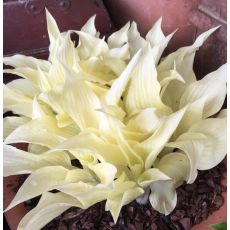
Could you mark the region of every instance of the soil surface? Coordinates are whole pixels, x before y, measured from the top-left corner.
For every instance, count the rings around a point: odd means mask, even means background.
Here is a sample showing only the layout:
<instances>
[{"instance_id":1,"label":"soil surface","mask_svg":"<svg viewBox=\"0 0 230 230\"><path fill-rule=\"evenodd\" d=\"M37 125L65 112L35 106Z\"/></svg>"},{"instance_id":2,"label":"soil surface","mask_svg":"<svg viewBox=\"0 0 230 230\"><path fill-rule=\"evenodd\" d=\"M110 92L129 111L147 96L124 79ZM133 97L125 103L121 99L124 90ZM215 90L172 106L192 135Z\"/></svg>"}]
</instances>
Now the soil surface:
<instances>
[{"instance_id":1,"label":"soil surface","mask_svg":"<svg viewBox=\"0 0 230 230\"><path fill-rule=\"evenodd\" d=\"M221 185L221 180L223 179L223 175L226 170L226 165L222 162L213 169L205 171L199 171L196 181L192 184L185 184L179 187L177 190L178 201L175 210L170 215L166 216L154 210L149 203L145 205L141 205L135 202L135 201L123 207L117 222L115 225L110 214L104 210L105 202L98 203L86 210L73 207L68 210L45 226L42 230L56 230L54 229L63 230L188 230L194 225L199 223L208 217L208 215L219 209L222 205L224 201L221 193L227 189L225 186ZM28 201L24 204L30 209L36 205L40 197L36 198ZM26 177L21 175L18 182L22 184ZM13 189L17 191L18 187Z\"/></svg>"}]
</instances>

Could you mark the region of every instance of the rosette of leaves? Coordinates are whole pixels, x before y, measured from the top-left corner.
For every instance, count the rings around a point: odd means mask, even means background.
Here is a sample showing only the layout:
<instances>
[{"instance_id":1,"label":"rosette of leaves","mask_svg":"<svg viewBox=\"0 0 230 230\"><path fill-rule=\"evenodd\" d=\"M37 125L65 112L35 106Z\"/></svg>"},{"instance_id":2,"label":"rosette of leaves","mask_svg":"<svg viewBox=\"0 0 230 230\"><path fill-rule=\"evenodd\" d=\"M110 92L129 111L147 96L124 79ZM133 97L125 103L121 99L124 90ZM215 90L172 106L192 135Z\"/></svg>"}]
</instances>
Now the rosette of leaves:
<instances>
[{"instance_id":1,"label":"rosette of leaves","mask_svg":"<svg viewBox=\"0 0 230 230\"><path fill-rule=\"evenodd\" d=\"M4 63L15 68L3 70L7 73L15 74L21 78L4 85L4 111L11 111L16 115L4 118L4 176L25 174L29 175L5 211L31 198L42 195L36 207L26 214L19 224L18 229L39 229L66 210L73 206L85 209L100 201L106 200L105 210L110 211L115 223L123 206L136 199L141 203L150 201L153 208L167 215L175 208L177 201L176 188L183 183L193 183L197 176L197 170L207 170L217 165L226 156L226 110L221 110L226 94L226 64L198 81L193 70L193 64L195 53L211 33L218 28L213 28L199 36L193 45L181 48L165 57L160 57L174 33L165 36L161 29L161 18L156 22L144 38L140 36L135 22L128 23L118 31L112 34L106 39L100 36L94 25L95 17L90 18L80 31L68 31L61 33L51 15L46 11L48 31L50 41L48 61L20 55L4 58ZM28 150L24 151L12 146L16 143L28 143ZM73 42L69 36L75 32L79 37L79 42ZM71 160L79 161L79 167L73 166ZM58 193L51 193L54 188Z\"/></svg>"}]
</instances>

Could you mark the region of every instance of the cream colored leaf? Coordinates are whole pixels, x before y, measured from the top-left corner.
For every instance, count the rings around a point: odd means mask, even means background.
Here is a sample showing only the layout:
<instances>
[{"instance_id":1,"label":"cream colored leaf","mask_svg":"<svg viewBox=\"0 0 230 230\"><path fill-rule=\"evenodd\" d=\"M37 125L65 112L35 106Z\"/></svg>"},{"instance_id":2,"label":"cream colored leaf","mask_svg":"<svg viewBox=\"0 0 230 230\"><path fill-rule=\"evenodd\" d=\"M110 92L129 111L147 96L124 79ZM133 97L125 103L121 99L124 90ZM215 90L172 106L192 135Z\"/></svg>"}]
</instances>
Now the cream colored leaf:
<instances>
[{"instance_id":1,"label":"cream colored leaf","mask_svg":"<svg viewBox=\"0 0 230 230\"><path fill-rule=\"evenodd\" d=\"M21 174L26 174L31 173L40 168L48 166L61 166L66 167L71 169L72 168L70 159L67 153L63 152L61 152L50 154L42 154L38 155L33 153L20 150L12 146L7 145L3 145L3 153L4 169L3 167L4 172L4 176L16 175Z\"/></svg>"},{"instance_id":2,"label":"cream colored leaf","mask_svg":"<svg viewBox=\"0 0 230 230\"><path fill-rule=\"evenodd\" d=\"M60 32L58 28L57 24L55 20L49 12L50 11L46 10L46 14L47 28L50 41L51 45L54 44L59 37L60 36Z\"/></svg>"},{"instance_id":3,"label":"cream colored leaf","mask_svg":"<svg viewBox=\"0 0 230 230\"><path fill-rule=\"evenodd\" d=\"M220 118L227 118L227 109L222 109L219 113L217 117Z\"/></svg>"},{"instance_id":4,"label":"cream colored leaf","mask_svg":"<svg viewBox=\"0 0 230 230\"><path fill-rule=\"evenodd\" d=\"M164 105L161 100L160 95L160 85L157 79L157 73L152 59L152 55L150 46L147 46L142 52L141 56L131 75L132 77L129 86L127 90L127 95L125 95L124 100L126 107L126 109L129 114L133 114L141 110L146 108L153 107L165 113L170 113L170 108Z\"/></svg>"},{"instance_id":5,"label":"cream colored leaf","mask_svg":"<svg viewBox=\"0 0 230 230\"><path fill-rule=\"evenodd\" d=\"M35 119L15 129L5 140L5 144L16 143L30 143L37 144L48 147L52 147L60 143L66 139L68 137L72 135L72 134L68 132L68 130L58 128L55 119L54 119L50 117L41 117L43 118Z\"/></svg>"},{"instance_id":6,"label":"cream colored leaf","mask_svg":"<svg viewBox=\"0 0 230 230\"><path fill-rule=\"evenodd\" d=\"M167 46L169 42L173 36L175 34L176 30L175 31L165 37L160 41L153 46L152 48L152 52L153 58L155 65L157 65L160 59L162 54Z\"/></svg>"},{"instance_id":7,"label":"cream colored leaf","mask_svg":"<svg viewBox=\"0 0 230 230\"><path fill-rule=\"evenodd\" d=\"M139 50L145 47L147 43L145 39L141 37L139 31L138 33L137 25L134 21L133 23L132 21L131 26L128 32L128 42L130 45L132 55L133 54L134 54Z\"/></svg>"},{"instance_id":8,"label":"cream colored leaf","mask_svg":"<svg viewBox=\"0 0 230 230\"><path fill-rule=\"evenodd\" d=\"M57 51L56 56L55 58L60 62L70 67L70 68L74 66L78 59L77 53L76 53L73 41L71 40L71 36L70 32L66 32L68 33L63 37L63 41L61 43L58 47Z\"/></svg>"},{"instance_id":9,"label":"cream colored leaf","mask_svg":"<svg viewBox=\"0 0 230 230\"><path fill-rule=\"evenodd\" d=\"M133 70L135 67L139 59L141 54L141 50L139 50L133 57L127 66L119 77L115 80L106 94L104 99L107 104L110 105L117 105L128 83L131 76L130 75Z\"/></svg>"},{"instance_id":10,"label":"cream colored leaf","mask_svg":"<svg viewBox=\"0 0 230 230\"><path fill-rule=\"evenodd\" d=\"M96 175L100 180L100 182L104 185L108 185L112 183L114 179L117 172L117 171L116 167L112 164L108 163L104 162L106 163L99 163L94 165L90 165L88 166Z\"/></svg>"},{"instance_id":11,"label":"cream colored leaf","mask_svg":"<svg viewBox=\"0 0 230 230\"><path fill-rule=\"evenodd\" d=\"M25 79L31 82L39 87L40 80L39 78L39 74L37 69L33 69L28 67L19 67L15 69L7 69L3 70L3 73L7 73L16 75Z\"/></svg>"},{"instance_id":12,"label":"cream colored leaf","mask_svg":"<svg viewBox=\"0 0 230 230\"><path fill-rule=\"evenodd\" d=\"M113 190L110 187L99 184L95 182L91 183L85 183L81 181L76 183L71 183L64 185L58 187L59 190L66 194L70 195L76 199L80 201L84 209L86 209L95 204L104 200L108 197L108 194Z\"/></svg>"},{"instance_id":13,"label":"cream colored leaf","mask_svg":"<svg viewBox=\"0 0 230 230\"><path fill-rule=\"evenodd\" d=\"M202 170L206 170L212 168L218 164L223 160L226 155L227 151L227 123L226 125L227 119L225 118L211 118L199 122L195 124L191 127L189 131L192 132L200 133L205 134L206 138L201 140L204 147L204 149L200 156L200 158L198 162L198 169Z\"/></svg>"},{"instance_id":14,"label":"cream colored leaf","mask_svg":"<svg viewBox=\"0 0 230 230\"><path fill-rule=\"evenodd\" d=\"M17 54L10 57L4 57L3 62L6 65L12 66L15 68L30 68L36 70L38 65L43 71L48 71L51 65L51 63L45 60L40 59L36 59L36 58L19 54Z\"/></svg>"},{"instance_id":15,"label":"cream colored leaf","mask_svg":"<svg viewBox=\"0 0 230 230\"><path fill-rule=\"evenodd\" d=\"M38 87L34 84L26 79L17 79L12 81L8 83L7 82L7 87L12 90L20 94L22 94L26 96L31 98L32 99L39 94L40 94L40 91Z\"/></svg>"},{"instance_id":16,"label":"cream colored leaf","mask_svg":"<svg viewBox=\"0 0 230 230\"><path fill-rule=\"evenodd\" d=\"M201 98L197 100L188 105L188 107L182 119L175 132L174 133L173 138L174 140L180 135L184 133L193 125L198 122L202 120L203 116L203 111L205 102L205 98Z\"/></svg>"},{"instance_id":17,"label":"cream colored leaf","mask_svg":"<svg viewBox=\"0 0 230 230\"><path fill-rule=\"evenodd\" d=\"M97 31L96 30L95 25L95 21L96 15L93 15L93 16L89 18L89 19L81 29L81 31L89 34L93 36L96 36Z\"/></svg>"},{"instance_id":18,"label":"cream colored leaf","mask_svg":"<svg viewBox=\"0 0 230 230\"><path fill-rule=\"evenodd\" d=\"M190 172L190 163L188 158L185 154L177 152L172 152L174 153L169 153L162 157L156 165L156 169L157 168L162 172L171 178L174 183L176 187L180 186L182 183L188 179Z\"/></svg>"},{"instance_id":19,"label":"cream colored leaf","mask_svg":"<svg viewBox=\"0 0 230 230\"><path fill-rule=\"evenodd\" d=\"M35 144L33 144L29 143L28 146L28 152L30 152L36 154L41 154L46 152L50 149L48 148L47 147Z\"/></svg>"},{"instance_id":20,"label":"cream colored leaf","mask_svg":"<svg viewBox=\"0 0 230 230\"><path fill-rule=\"evenodd\" d=\"M74 78L69 71L66 70L67 77L63 93L64 102L64 106L65 110L81 129L82 130L90 127L93 128L98 128L101 122L106 122L106 119L103 113L98 112L97 109L101 109L101 104L99 99L93 91L86 85L84 81Z\"/></svg>"},{"instance_id":21,"label":"cream colored leaf","mask_svg":"<svg viewBox=\"0 0 230 230\"><path fill-rule=\"evenodd\" d=\"M11 111L19 115L22 115L27 117L31 117L32 115L32 99L22 94L11 89L5 85L3 85L3 95L4 93L3 102L3 109L6 111L4 112Z\"/></svg>"},{"instance_id":22,"label":"cream colored leaf","mask_svg":"<svg viewBox=\"0 0 230 230\"><path fill-rule=\"evenodd\" d=\"M138 177L138 181L137 181L140 186L144 188L148 188L151 183L155 181L162 180L170 180L171 178L169 177L157 168L152 168L147 170L146 170Z\"/></svg>"},{"instance_id":23,"label":"cream colored leaf","mask_svg":"<svg viewBox=\"0 0 230 230\"><path fill-rule=\"evenodd\" d=\"M206 118L218 112L221 108L224 102L226 95L226 84L227 76L226 69L227 71L227 66L226 64L222 66L217 70L207 75L202 79L189 85L184 92L181 97L180 102L180 108L181 108L186 105L202 98L206 99L205 100L203 112L203 118Z\"/></svg>"},{"instance_id":24,"label":"cream colored leaf","mask_svg":"<svg viewBox=\"0 0 230 230\"><path fill-rule=\"evenodd\" d=\"M76 136L74 136L63 142L59 145L52 149L51 151L58 151L71 150L85 152L92 151L98 154L104 158L106 162L111 163L115 165L123 165L127 166L127 158L117 145L115 145L107 143L100 138L95 135L96 134L83 132L82 133Z\"/></svg>"},{"instance_id":25,"label":"cream colored leaf","mask_svg":"<svg viewBox=\"0 0 230 230\"><path fill-rule=\"evenodd\" d=\"M150 186L151 190L151 193L149 197L150 202L153 208L159 212L165 215L167 215L172 212L175 207L177 203L177 196L175 187L173 182L172 181L168 181L165 180L161 181L157 181L153 182Z\"/></svg>"},{"instance_id":26,"label":"cream colored leaf","mask_svg":"<svg viewBox=\"0 0 230 230\"><path fill-rule=\"evenodd\" d=\"M187 156L189 160L190 164L189 170L190 170L187 180L187 183L193 183L195 180L197 176L198 172L197 173L198 164L200 157L204 149L204 148L201 141L198 138L203 139L205 136L199 133L195 133L191 134L191 132L189 137L188 134L186 138L193 138L195 139L187 140L183 140L183 141L179 139L179 140L175 142L171 142L166 145L167 147L171 147L176 148L183 151Z\"/></svg>"},{"instance_id":27,"label":"cream colored leaf","mask_svg":"<svg viewBox=\"0 0 230 230\"><path fill-rule=\"evenodd\" d=\"M162 18L163 17L159 18L148 32L146 36L146 40L149 41L152 47L164 39L165 37L161 29Z\"/></svg>"},{"instance_id":28,"label":"cream colored leaf","mask_svg":"<svg viewBox=\"0 0 230 230\"><path fill-rule=\"evenodd\" d=\"M196 51L205 41L218 27L215 27L201 34L196 40L193 45L185 47L183 47L172 53L167 56L159 65L157 69L158 72L161 72L173 69L174 63L176 63L177 69L177 70L183 77L186 83L190 84L191 83L197 80L193 71L193 66L194 56Z\"/></svg>"},{"instance_id":29,"label":"cream colored leaf","mask_svg":"<svg viewBox=\"0 0 230 230\"><path fill-rule=\"evenodd\" d=\"M107 41L110 48L121 47L128 41L128 31L130 26L130 22L127 22L121 29L113 33L108 37L108 41Z\"/></svg>"},{"instance_id":30,"label":"cream colored leaf","mask_svg":"<svg viewBox=\"0 0 230 230\"><path fill-rule=\"evenodd\" d=\"M26 117L22 116L21 117L9 116L11 117L7 117L3 118L3 135L4 139L11 134L14 130L20 126L25 124L26 123L30 121L30 119Z\"/></svg>"},{"instance_id":31,"label":"cream colored leaf","mask_svg":"<svg viewBox=\"0 0 230 230\"><path fill-rule=\"evenodd\" d=\"M33 108L32 115L32 119L43 118L41 117L46 116L46 114L43 109L39 102L38 103L36 96L33 101Z\"/></svg>"},{"instance_id":32,"label":"cream colored leaf","mask_svg":"<svg viewBox=\"0 0 230 230\"><path fill-rule=\"evenodd\" d=\"M124 60L128 60L130 59L129 46L130 45L126 44L118 48L113 48L111 49L104 55L105 59L108 58L118 59L119 61L119 59Z\"/></svg>"},{"instance_id":33,"label":"cream colored leaf","mask_svg":"<svg viewBox=\"0 0 230 230\"><path fill-rule=\"evenodd\" d=\"M42 228L48 223L56 217L63 213L66 210L73 206L79 207L82 208L82 204L76 199L63 193L53 193L47 192L42 194L42 196L37 206L30 211L23 217L18 226L18 230L38 230Z\"/></svg>"},{"instance_id":34,"label":"cream colored leaf","mask_svg":"<svg viewBox=\"0 0 230 230\"><path fill-rule=\"evenodd\" d=\"M106 206L105 208L107 212L109 210L112 215L114 223L116 223L120 213L121 209L124 205L128 204L132 201L134 200L139 196L144 193L144 190L139 187L134 187L124 192L124 194L120 197L113 199L107 199Z\"/></svg>"},{"instance_id":35,"label":"cream colored leaf","mask_svg":"<svg viewBox=\"0 0 230 230\"><path fill-rule=\"evenodd\" d=\"M45 192L47 192L56 188L61 185L75 182L87 180L91 178L90 174L86 171L82 169L77 169L69 170L65 168L62 166L48 166L39 169L34 172L26 179L24 183L20 188L15 196L5 211L6 211L12 208L18 204L37 196ZM49 178L48 180L44 180L44 178Z\"/></svg>"},{"instance_id":36,"label":"cream colored leaf","mask_svg":"<svg viewBox=\"0 0 230 230\"><path fill-rule=\"evenodd\" d=\"M129 181L125 174L123 173L115 182L114 192L111 192L106 202L105 209L106 211L110 211L113 217L114 223L116 223L120 212L122 207L138 197L144 193L143 189L137 186L137 184L132 181Z\"/></svg>"},{"instance_id":37,"label":"cream colored leaf","mask_svg":"<svg viewBox=\"0 0 230 230\"><path fill-rule=\"evenodd\" d=\"M108 46L104 39L97 38L87 33L80 31L75 32L79 35L80 44L77 48L78 52L80 58L85 59L86 59L92 56L98 56L102 55L108 51Z\"/></svg>"},{"instance_id":38,"label":"cream colored leaf","mask_svg":"<svg viewBox=\"0 0 230 230\"><path fill-rule=\"evenodd\" d=\"M117 139L118 145L121 150L127 158L127 162L126 163L130 166L134 166L132 165L138 164L142 165L143 168L144 163L142 158L141 157L133 148L127 141L124 137L121 131L119 130L117 130Z\"/></svg>"},{"instance_id":39,"label":"cream colored leaf","mask_svg":"<svg viewBox=\"0 0 230 230\"><path fill-rule=\"evenodd\" d=\"M127 128L133 131L141 132L146 133L144 132L150 133L154 131L157 129L160 123L160 119L165 116L154 108L148 108L143 110L135 116L128 120Z\"/></svg>"},{"instance_id":40,"label":"cream colored leaf","mask_svg":"<svg viewBox=\"0 0 230 230\"><path fill-rule=\"evenodd\" d=\"M146 140L138 144L133 148L140 152L147 157L145 159L145 167L146 169L151 168L157 156L164 147L165 145L169 140L173 133L176 129L184 114L187 108L183 108L177 112L172 114L161 121L161 123L158 129L154 132L152 136L151 136Z\"/></svg>"}]
</instances>

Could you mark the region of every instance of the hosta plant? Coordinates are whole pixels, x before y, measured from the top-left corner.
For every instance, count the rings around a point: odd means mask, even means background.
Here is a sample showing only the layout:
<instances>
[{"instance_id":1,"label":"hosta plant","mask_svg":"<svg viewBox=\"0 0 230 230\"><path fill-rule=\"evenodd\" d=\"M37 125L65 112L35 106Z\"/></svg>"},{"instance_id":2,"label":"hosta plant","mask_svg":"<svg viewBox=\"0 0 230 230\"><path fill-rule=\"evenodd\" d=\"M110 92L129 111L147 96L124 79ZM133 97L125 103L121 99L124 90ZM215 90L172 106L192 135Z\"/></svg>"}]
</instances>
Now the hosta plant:
<instances>
[{"instance_id":1,"label":"hosta plant","mask_svg":"<svg viewBox=\"0 0 230 230\"><path fill-rule=\"evenodd\" d=\"M116 223L122 207L135 199L141 204L149 201L154 209L166 215L175 208L177 201L176 188L185 182L193 183L197 176L197 171L210 169L218 164L226 156L226 110L221 110L226 94L226 64L198 81L193 70L193 64L195 53L211 33L218 28L213 28L199 36L193 45L181 48L165 57L160 57L174 33L165 36L161 29L161 18L156 22L144 38L140 36L135 22L129 23L105 39L94 27L95 16L89 19L80 31L71 30L61 33L51 15L47 12L47 21L50 43L48 61L20 55L4 58L4 63L15 68L4 69L5 73L15 74L21 78L4 85L4 111L11 111L16 115L4 118L4 176L23 174L29 175L6 210L10 209L20 203L37 196L42 195L36 207L26 214L19 224L18 229L28 230L39 229L66 210L73 206L86 209L96 203L105 200L105 210L109 211ZM28 143L28 150L24 151L14 147L14 143ZM79 42L72 42L71 33L78 34ZM78 161L78 167L72 163ZM59 192L53 193L54 189Z\"/></svg>"}]
</instances>

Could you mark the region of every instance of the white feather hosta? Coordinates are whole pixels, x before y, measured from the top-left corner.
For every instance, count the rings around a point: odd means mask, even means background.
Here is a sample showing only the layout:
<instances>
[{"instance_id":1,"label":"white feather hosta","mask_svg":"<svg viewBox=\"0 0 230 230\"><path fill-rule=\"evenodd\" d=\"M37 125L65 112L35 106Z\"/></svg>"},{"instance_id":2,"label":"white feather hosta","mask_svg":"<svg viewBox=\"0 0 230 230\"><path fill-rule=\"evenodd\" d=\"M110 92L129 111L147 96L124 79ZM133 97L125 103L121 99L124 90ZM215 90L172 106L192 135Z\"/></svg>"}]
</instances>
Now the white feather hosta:
<instances>
[{"instance_id":1,"label":"white feather hosta","mask_svg":"<svg viewBox=\"0 0 230 230\"><path fill-rule=\"evenodd\" d=\"M218 164L226 156L226 110L220 111L226 95L226 64L197 82L193 69L194 56L196 51L216 28L210 30L200 35L193 45L181 48L161 60L159 60L173 33L165 37L161 29L161 19L156 22L145 38L141 37L134 22L128 23L121 29L113 34L106 40L100 37L94 26L95 15L88 21L81 31L69 31L61 33L51 15L47 12L48 33L50 40L50 53L48 61L20 55L4 58L4 63L15 68L3 71L23 77L4 85L4 111L11 111L18 115L4 118L4 176L23 174L30 174L7 209L13 208L17 204L42 194L39 204L21 220L18 229L39 229L73 205L85 209L98 202L106 200L105 209L111 212L115 223L122 207L135 199L142 203L150 191L149 199L154 209L167 215L174 209L177 201L176 188L184 182L193 183L197 175L197 170L207 170ZM15 143L28 143L28 153L10 145ZM76 47L70 38L71 33L78 33L79 41ZM81 163L82 168L73 167L71 163L75 158ZM60 193L50 193L54 188Z\"/></svg>"}]
</instances>

